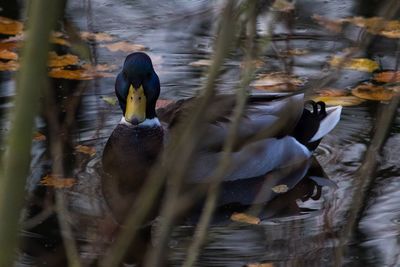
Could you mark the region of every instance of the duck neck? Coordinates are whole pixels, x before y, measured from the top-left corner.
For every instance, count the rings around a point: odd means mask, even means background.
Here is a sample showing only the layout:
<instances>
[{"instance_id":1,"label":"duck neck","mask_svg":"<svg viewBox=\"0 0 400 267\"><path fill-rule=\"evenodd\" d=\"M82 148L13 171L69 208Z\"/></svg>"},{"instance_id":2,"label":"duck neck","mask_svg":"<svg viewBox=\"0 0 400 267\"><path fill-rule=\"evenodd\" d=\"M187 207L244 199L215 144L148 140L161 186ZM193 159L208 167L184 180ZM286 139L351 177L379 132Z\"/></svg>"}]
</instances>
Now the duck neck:
<instances>
[{"instance_id":1,"label":"duck neck","mask_svg":"<svg viewBox=\"0 0 400 267\"><path fill-rule=\"evenodd\" d=\"M138 127L157 127L162 125L157 117L152 117L154 118L147 118L142 122L135 126ZM134 126L134 125L127 121L123 115L120 121L120 125L121 124L129 126Z\"/></svg>"}]
</instances>

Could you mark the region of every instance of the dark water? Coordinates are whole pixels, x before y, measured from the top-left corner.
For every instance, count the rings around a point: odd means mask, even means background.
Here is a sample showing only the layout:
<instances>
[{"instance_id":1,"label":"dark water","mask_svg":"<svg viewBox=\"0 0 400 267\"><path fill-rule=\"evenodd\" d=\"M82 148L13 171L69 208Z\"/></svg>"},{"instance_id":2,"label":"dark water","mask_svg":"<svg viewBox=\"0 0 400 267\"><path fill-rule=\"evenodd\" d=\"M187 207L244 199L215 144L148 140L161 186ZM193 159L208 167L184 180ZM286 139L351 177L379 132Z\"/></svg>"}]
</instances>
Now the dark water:
<instances>
[{"instance_id":1,"label":"dark water","mask_svg":"<svg viewBox=\"0 0 400 267\"><path fill-rule=\"evenodd\" d=\"M316 157L328 177L337 184L337 188L324 186L320 199L294 202L290 209L262 221L260 225L249 225L227 224L211 226L208 241L199 258L198 266L241 266L254 262L270 262L277 266L333 266L335 261L335 252L338 248L337 232L346 222L346 215L352 198L354 173L360 165L371 138L370 134L379 103L367 102L359 106L344 108L341 121L334 131L323 140L316 152ZM96 32L104 32L114 35L117 39L145 45L152 58L161 81L161 97L167 99L177 99L194 95L204 80L203 68L189 66L192 61L209 58L215 37L214 33L222 1L182 1L72 0L67 5L66 17L81 30ZM109 105L102 100L102 96L113 96L114 78L105 78L86 82L77 122L76 142L97 148L97 155L91 158L83 157L73 172L79 183L68 193L70 208L78 238L82 243L81 254L86 263L103 255L104 246L93 245L99 243L108 244L98 233L98 227L106 211L100 188L97 167L104 144L121 115L118 107ZM359 29L349 29L342 35L333 35L313 22L311 16L316 14L333 18L360 15L370 15L378 3L371 1L322 1L302 0L297 2L295 16L290 18L280 18L274 26L276 37L273 43L276 50L307 49L310 53L294 57L285 65L270 48L261 57L267 64L259 72L283 70L289 66L294 74L306 78L309 83L320 78L325 72L328 57L354 44L359 35ZM350 251L343 262L347 266L400 266L400 182L399 159L400 153L399 118L397 118L385 147L375 182L358 229L356 239L349 245ZM39 255L38 266L62 266L64 260L57 230L44 227L41 231L23 231L22 236L29 239L26 248L36 247L35 253L21 255L19 266L32 266L37 259L34 255ZM396 41L377 37L361 56L377 60L383 69L394 69L396 65ZM193 237L193 226L182 226L175 230L170 245L171 251L170 260L171 266L179 266L186 255L186 250ZM35 142L33 149L32 174L29 180L28 189L34 192L40 179L49 168L45 146L40 142ZM12 106L11 100L14 93L13 74L2 73L0 104L2 128L1 135L8 130L9 124L5 116ZM234 55L225 64L225 70L218 84L221 91L230 91L236 83L240 72L240 58ZM121 66L127 53L121 52L112 53L91 42L92 53L97 62ZM343 71L339 78L328 85L337 88L347 88L371 77L369 73L353 71ZM265 33L268 27L267 20L268 3L260 8L258 24L259 34ZM38 129L45 131L44 122L38 119ZM50 256L43 256L43 251L48 252ZM292 25L288 30L288 20Z\"/></svg>"}]
</instances>

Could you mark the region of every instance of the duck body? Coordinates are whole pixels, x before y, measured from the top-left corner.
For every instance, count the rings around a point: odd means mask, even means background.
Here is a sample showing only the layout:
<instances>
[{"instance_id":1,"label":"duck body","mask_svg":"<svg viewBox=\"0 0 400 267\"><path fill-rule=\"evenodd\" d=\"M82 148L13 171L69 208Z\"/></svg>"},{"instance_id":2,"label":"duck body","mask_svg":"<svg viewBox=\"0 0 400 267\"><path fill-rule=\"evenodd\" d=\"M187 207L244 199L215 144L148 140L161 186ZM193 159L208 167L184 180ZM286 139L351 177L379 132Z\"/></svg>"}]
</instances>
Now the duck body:
<instances>
[{"instance_id":1,"label":"duck body","mask_svg":"<svg viewBox=\"0 0 400 267\"><path fill-rule=\"evenodd\" d=\"M270 192L272 187L284 183L289 189L296 185L306 173L313 149L317 146L322 136L334 128L340 116L340 108L328 110L322 103L313 104L313 111L305 110L303 95L299 94L290 97L250 96L241 119L233 152L229 155L231 164L223 178L220 200L221 205L236 203L247 205L257 202L261 203L269 200L275 195ZM156 111L155 106L160 90L158 78L153 69L150 58L145 53L133 53L127 57L123 69L117 78L115 90L124 116L111 135L103 152L103 167L106 174L103 179L103 192L107 202L119 222L127 210L126 206L131 205L166 143L170 134L174 134L173 128L190 115L193 99L180 100ZM234 95L218 95L213 98L208 111L212 118L207 124L188 168L186 184L210 183L209 178L225 153L222 148L227 137L235 100ZM321 130L320 126L324 120L328 120L325 129ZM260 132L268 130L262 137L258 137ZM267 192L264 197L257 196L263 191Z\"/></svg>"}]
</instances>

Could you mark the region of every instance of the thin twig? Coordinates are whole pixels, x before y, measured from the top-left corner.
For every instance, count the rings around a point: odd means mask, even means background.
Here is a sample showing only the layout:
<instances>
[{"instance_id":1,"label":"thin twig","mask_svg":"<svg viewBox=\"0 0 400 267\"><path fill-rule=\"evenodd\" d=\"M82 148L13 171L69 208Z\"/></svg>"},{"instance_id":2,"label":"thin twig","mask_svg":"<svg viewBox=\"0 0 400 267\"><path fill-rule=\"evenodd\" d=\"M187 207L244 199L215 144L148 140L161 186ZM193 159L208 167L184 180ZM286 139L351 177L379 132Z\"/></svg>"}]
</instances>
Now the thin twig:
<instances>
[{"instance_id":1,"label":"thin twig","mask_svg":"<svg viewBox=\"0 0 400 267\"><path fill-rule=\"evenodd\" d=\"M58 14L59 1L53 0L43 0L30 3L30 16L27 34L28 38L22 50L22 58L21 69L17 78L17 90L16 99L11 128L8 139L8 149L7 154L4 158L4 169L2 173L0 189L0 218L2 218L0 226L0 266L12 266L14 261L15 253L18 243L18 234L20 226L19 220L25 197L25 187L26 181L29 171L30 157L34 119L38 111L38 105L41 86L47 75L47 65L48 51L50 47L49 41L50 33L54 28Z\"/></svg>"}]
</instances>

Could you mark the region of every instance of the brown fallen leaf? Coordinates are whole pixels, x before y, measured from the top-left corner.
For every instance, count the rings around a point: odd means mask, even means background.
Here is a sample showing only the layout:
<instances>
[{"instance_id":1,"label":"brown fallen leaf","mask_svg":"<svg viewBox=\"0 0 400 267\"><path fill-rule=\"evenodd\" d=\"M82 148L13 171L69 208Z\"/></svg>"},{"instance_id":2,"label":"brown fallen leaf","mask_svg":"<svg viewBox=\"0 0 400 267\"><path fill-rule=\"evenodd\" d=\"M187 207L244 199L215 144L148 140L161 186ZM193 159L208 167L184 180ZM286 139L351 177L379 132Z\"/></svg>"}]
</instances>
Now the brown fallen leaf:
<instances>
[{"instance_id":1,"label":"brown fallen leaf","mask_svg":"<svg viewBox=\"0 0 400 267\"><path fill-rule=\"evenodd\" d=\"M333 88L323 88L315 92L319 95L318 96L332 97L345 96L349 95L350 92L348 90Z\"/></svg>"},{"instance_id":2,"label":"brown fallen leaf","mask_svg":"<svg viewBox=\"0 0 400 267\"><path fill-rule=\"evenodd\" d=\"M89 64L85 64L79 69L73 69L73 70L61 68L55 68L51 69L48 73L49 77L60 79L77 80L91 80L97 78L101 78L114 77L113 73L101 72L96 71L96 67L89 67Z\"/></svg>"},{"instance_id":3,"label":"brown fallen leaf","mask_svg":"<svg viewBox=\"0 0 400 267\"><path fill-rule=\"evenodd\" d=\"M16 35L21 33L23 29L23 25L22 22L8 18L0 16L0 34L12 35Z\"/></svg>"},{"instance_id":4,"label":"brown fallen leaf","mask_svg":"<svg viewBox=\"0 0 400 267\"><path fill-rule=\"evenodd\" d=\"M94 156L96 153L96 149L93 147L91 147L83 145L78 145L75 147L75 151L92 156Z\"/></svg>"},{"instance_id":5,"label":"brown fallen leaf","mask_svg":"<svg viewBox=\"0 0 400 267\"><path fill-rule=\"evenodd\" d=\"M275 91L273 92L280 91L294 91L304 84L304 80L301 79L294 76L279 72L275 72L261 75L258 79L251 83L251 87L252 86L258 89L264 90Z\"/></svg>"},{"instance_id":6,"label":"brown fallen leaf","mask_svg":"<svg viewBox=\"0 0 400 267\"><path fill-rule=\"evenodd\" d=\"M337 105L344 106L355 106L360 104L364 102L366 100L350 95L345 95L343 96L314 96L310 98L312 100L316 102L321 101L325 103L326 105L331 106L339 106Z\"/></svg>"},{"instance_id":7,"label":"brown fallen leaf","mask_svg":"<svg viewBox=\"0 0 400 267\"><path fill-rule=\"evenodd\" d=\"M46 136L39 132L35 132L37 133L34 133L33 140L36 141L44 141L46 140Z\"/></svg>"},{"instance_id":8,"label":"brown fallen leaf","mask_svg":"<svg viewBox=\"0 0 400 267\"><path fill-rule=\"evenodd\" d=\"M300 56L305 55L310 53L310 51L305 49L299 49L295 48L297 49L292 49L284 51L281 51L280 54L282 56L288 57L295 56Z\"/></svg>"},{"instance_id":9,"label":"brown fallen leaf","mask_svg":"<svg viewBox=\"0 0 400 267\"><path fill-rule=\"evenodd\" d=\"M18 54L14 52L8 50L2 49L0 51L0 59L9 60L17 60L18 58Z\"/></svg>"},{"instance_id":10,"label":"brown fallen leaf","mask_svg":"<svg viewBox=\"0 0 400 267\"><path fill-rule=\"evenodd\" d=\"M388 38L400 38L400 20L386 20L381 17L372 17L368 18L360 17L354 17L350 18L342 19L343 22L347 22L360 27L365 28L368 32L384 36Z\"/></svg>"},{"instance_id":11,"label":"brown fallen leaf","mask_svg":"<svg viewBox=\"0 0 400 267\"><path fill-rule=\"evenodd\" d=\"M53 68L48 72L49 77L58 79L77 80L90 80L94 79L93 75L86 70L85 69L81 69L71 70L60 68Z\"/></svg>"},{"instance_id":12,"label":"brown fallen leaf","mask_svg":"<svg viewBox=\"0 0 400 267\"><path fill-rule=\"evenodd\" d=\"M376 73L374 74L373 79L374 80L379 82L390 83L396 83L400 82L400 71L382 71L384 72Z\"/></svg>"},{"instance_id":13,"label":"brown fallen leaf","mask_svg":"<svg viewBox=\"0 0 400 267\"><path fill-rule=\"evenodd\" d=\"M336 33L340 33L342 30L342 26L343 22L340 18L339 20L329 19L319 15L317 15L316 14L312 16L313 21L314 20L320 25L328 30Z\"/></svg>"},{"instance_id":14,"label":"brown fallen leaf","mask_svg":"<svg viewBox=\"0 0 400 267\"><path fill-rule=\"evenodd\" d=\"M50 41L55 44L65 46L71 46L71 43L65 39L60 37L51 36Z\"/></svg>"},{"instance_id":15,"label":"brown fallen leaf","mask_svg":"<svg viewBox=\"0 0 400 267\"><path fill-rule=\"evenodd\" d=\"M246 267L271 267L275 266L271 263L249 263L251 264L247 264Z\"/></svg>"},{"instance_id":16,"label":"brown fallen leaf","mask_svg":"<svg viewBox=\"0 0 400 267\"><path fill-rule=\"evenodd\" d=\"M281 185L277 185L273 187L272 188L271 190L276 193L286 193L289 189L289 187L285 184L279 184Z\"/></svg>"},{"instance_id":17,"label":"brown fallen leaf","mask_svg":"<svg viewBox=\"0 0 400 267\"><path fill-rule=\"evenodd\" d=\"M53 175L49 174L42 178L40 182L41 185L52 187L59 189L65 188L69 188L76 184L76 179L72 178L65 178L55 175Z\"/></svg>"},{"instance_id":18,"label":"brown fallen leaf","mask_svg":"<svg viewBox=\"0 0 400 267\"><path fill-rule=\"evenodd\" d=\"M8 50L10 51L15 50L21 46L21 43L20 42L10 41L6 41L4 40L0 42L0 50Z\"/></svg>"},{"instance_id":19,"label":"brown fallen leaf","mask_svg":"<svg viewBox=\"0 0 400 267\"><path fill-rule=\"evenodd\" d=\"M49 59L48 66L57 68L58 67L64 67L70 65L77 65L79 61L79 59L76 55L68 54L62 55L60 56L58 55L54 52L49 52Z\"/></svg>"},{"instance_id":20,"label":"brown fallen leaf","mask_svg":"<svg viewBox=\"0 0 400 267\"><path fill-rule=\"evenodd\" d=\"M342 68L354 70L368 72L372 72L379 68L379 64L376 62L372 60L365 58L356 58L348 59L338 56L333 56L329 61L330 65L333 67L342 67Z\"/></svg>"},{"instance_id":21,"label":"brown fallen leaf","mask_svg":"<svg viewBox=\"0 0 400 267\"><path fill-rule=\"evenodd\" d=\"M194 61L189 63L190 66L197 67L207 67L211 66L212 62L212 60L210 59L199 59L201 60Z\"/></svg>"},{"instance_id":22,"label":"brown fallen leaf","mask_svg":"<svg viewBox=\"0 0 400 267\"><path fill-rule=\"evenodd\" d=\"M243 213L239 213L235 212L231 215L230 219L233 221L242 223L255 224L259 224L261 220L257 217Z\"/></svg>"},{"instance_id":23,"label":"brown fallen leaf","mask_svg":"<svg viewBox=\"0 0 400 267\"><path fill-rule=\"evenodd\" d=\"M111 52L115 52L120 51L128 53L133 52L142 51L146 50L146 47L142 45L138 44L133 44L125 41L122 41L118 42L110 44L104 44L100 45L100 47L104 47L111 51Z\"/></svg>"},{"instance_id":24,"label":"brown fallen leaf","mask_svg":"<svg viewBox=\"0 0 400 267\"><path fill-rule=\"evenodd\" d=\"M386 87L382 86L378 86L367 82L359 85L352 89L352 94L360 98L369 100L382 101L387 101L391 99L392 97L400 92L400 86L388 86Z\"/></svg>"},{"instance_id":25,"label":"brown fallen leaf","mask_svg":"<svg viewBox=\"0 0 400 267\"><path fill-rule=\"evenodd\" d=\"M294 3L286 0L275 0L271 8L273 11L286 12L290 12L294 10L295 8Z\"/></svg>"},{"instance_id":26,"label":"brown fallen leaf","mask_svg":"<svg viewBox=\"0 0 400 267\"><path fill-rule=\"evenodd\" d=\"M110 35L106 33L97 32L99 33L89 32L84 31L80 33L80 36L83 40L90 41L102 42L113 41L114 38Z\"/></svg>"},{"instance_id":27,"label":"brown fallen leaf","mask_svg":"<svg viewBox=\"0 0 400 267\"><path fill-rule=\"evenodd\" d=\"M264 61L259 59L254 59L256 60L251 60L250 64L251 64L257 69L262 67L266 64L265 63ZM245 66L246 62L244 61L243 61L240 63L240 67L243 69Z\"/></svg>"},{"instance_id":28,"label":"brown fallen leaf","mask_svg":"<svg viewBox=\"0 0 400 267\"><path fill-rule=\"evenodd\" d=\"M19 67L19 63L17 61L13 61L11 60L6 62L0 61L0 71L17 71Z\"/></svg>"}]
</instances>

